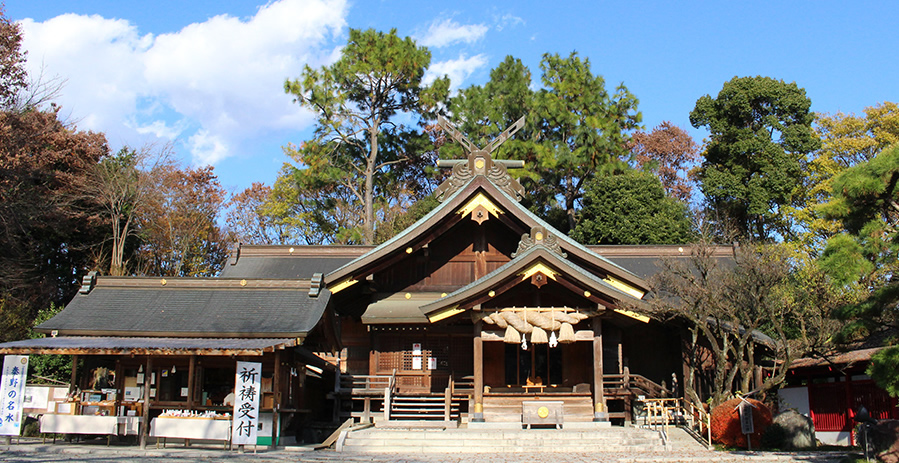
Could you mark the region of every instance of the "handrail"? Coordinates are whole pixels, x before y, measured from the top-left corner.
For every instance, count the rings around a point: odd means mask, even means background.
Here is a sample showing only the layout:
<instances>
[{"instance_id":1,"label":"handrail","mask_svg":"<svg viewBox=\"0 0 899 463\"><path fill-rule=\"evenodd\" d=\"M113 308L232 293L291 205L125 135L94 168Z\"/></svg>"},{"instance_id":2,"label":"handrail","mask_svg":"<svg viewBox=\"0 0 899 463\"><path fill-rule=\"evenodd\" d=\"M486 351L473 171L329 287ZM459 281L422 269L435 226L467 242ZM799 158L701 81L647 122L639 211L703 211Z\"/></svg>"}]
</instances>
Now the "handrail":
<instances>
[{"instance_id":1,"label":"handrail","mask_svg":"<svg viewBox=\"0 0 899 463\"><path fill-rule=\"evenodd\" d=\"M396 370L395 368L390 376L389 375L388 386L384 390L384 396L383 407L384 417L385 421L389 421L390 419L392 397L395 395L396 381Z\"/></svg>"},{"instance_id":2,"label":"handrail","mask_svg":"<svg viewBox=\"0 0 899 463\"><path fill-rule=\"evenodd\" d=\"M685 429L708 448L712 449L710 414L705 409L683 399L668 398L670 399L645 399L647 414L647 424L654 429L662 426L663 438L667 441L668 433L667 426L671 424Z\"/></svg>"},{"instance_id":3,"label":"handrail","mask_svg":"<svg viewBox=\"0 0 899 463\"><path fill-rule=\"evenodd\" d=\"M667 396L671 393L668 389L641 375L630 373L629 369L625 366L623 374L603 374L604 389L637 389L654 398Z\"/></svg>"},{"instance_id":4,"label":"handrail","mask_svg":"<svg viewBox=\"0 0 899 463\"><path fill-rule=\"evenodd\" d=\"M393 388L395 381L395 375L342 375L340 379L340 392L363 391L377 391L386 387Z\"/></svg>"}]
</instances>

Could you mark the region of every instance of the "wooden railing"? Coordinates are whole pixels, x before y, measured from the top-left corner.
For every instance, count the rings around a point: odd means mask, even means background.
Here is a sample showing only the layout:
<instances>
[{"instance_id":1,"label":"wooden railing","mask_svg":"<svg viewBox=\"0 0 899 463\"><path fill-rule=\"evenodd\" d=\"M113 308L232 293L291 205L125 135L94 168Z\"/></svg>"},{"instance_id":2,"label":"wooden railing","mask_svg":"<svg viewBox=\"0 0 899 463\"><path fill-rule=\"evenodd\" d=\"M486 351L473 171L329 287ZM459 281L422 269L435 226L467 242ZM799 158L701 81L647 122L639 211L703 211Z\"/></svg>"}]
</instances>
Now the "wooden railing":
<instances>
[{"instance_id":1,"label":"wooden railing","mask_svg":"<svg viewBox=\"0 0 899 463\"><path fill-rule=\"evenodd\" d=\"M370 394L379 395L387 389L392 389L395 387L396 379L395 373L391 375L341 375L339 392L348 392L354 394Z\"/></svg>"},{"instance_id":2,"label":"wooden railing","mask_svg":"<svg viewBox=\"0 0 899 463\"><path fill-rule=\"evenodd\" d=\"M685 430L696 439L711 449L712 445L710 415L704 408L695 406L692 402L688 402L683 399L662 398L660 399L646 399L644 403L646 414L644 425L660 432L667 444L669 425L677 426Z\"/></svg>"},{"instance_id":3,"label":"wooden railing","mask_svg":"<svg viewBox=\"0 0 899 463\"><path fill-rule=\"evenodd\" d=\"M626 366L622 374L603 375L603 383L604 389L609 389L636 390L643 393L637 395L644 395L651 398L661 398L669 396L671 391L641 375L630 373Z\"/></svg>"}]
</instances>

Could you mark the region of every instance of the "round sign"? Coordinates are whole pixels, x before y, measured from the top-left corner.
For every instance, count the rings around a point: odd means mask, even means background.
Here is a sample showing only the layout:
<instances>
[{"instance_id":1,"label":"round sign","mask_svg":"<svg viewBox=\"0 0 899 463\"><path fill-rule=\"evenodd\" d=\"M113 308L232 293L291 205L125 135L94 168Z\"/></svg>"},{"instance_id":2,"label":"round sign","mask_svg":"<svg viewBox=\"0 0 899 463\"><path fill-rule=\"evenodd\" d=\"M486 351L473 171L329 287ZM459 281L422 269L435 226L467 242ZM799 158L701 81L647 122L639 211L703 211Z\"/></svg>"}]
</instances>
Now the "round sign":
<instances>
[{"instance_id":1,"label":"round sign","mask_svg":"<svg viewBox=\"0 0 899 463\"><path fill-rule=\"evenodd\" d=\"M537 411L537 415L541 418L547 418L549 414L549 409L546 407L540 407Z\"/></svg>"}]
</instances>

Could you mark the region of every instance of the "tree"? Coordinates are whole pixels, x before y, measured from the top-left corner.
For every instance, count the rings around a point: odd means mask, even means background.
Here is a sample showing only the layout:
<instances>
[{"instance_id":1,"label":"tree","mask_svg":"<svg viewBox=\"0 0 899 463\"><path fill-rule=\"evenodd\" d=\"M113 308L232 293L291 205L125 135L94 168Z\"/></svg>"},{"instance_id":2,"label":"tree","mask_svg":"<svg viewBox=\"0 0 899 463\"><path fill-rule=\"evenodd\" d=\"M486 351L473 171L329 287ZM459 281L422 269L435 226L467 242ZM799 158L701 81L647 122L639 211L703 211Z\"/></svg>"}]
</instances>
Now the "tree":
<instances>
[{"instance_id":1,"label":"tree","mask_svg":"<svg viewBox=\"0 0 899 463\"><path fill-rule=\"evenodd\" d=\"M764 241L790 233L782 209L795 201L794 193L803 181L805 157L821 145L810 126L815 116L810 110L811 101L796 84L759 76L755 77L736 77L725 83L716 98L706 95L699 99L690 115L691 124L696 128L707 127L710 132L710 139L703 152L704 158L698 177L701 189L714 209L730 220L744 238L754 241Z\"/></svg>"},{"instance_id":2,"label":"tree","mask_svg":"<svg viewBox=\"0 0 899 463\"><path fill-rule=\"evenodd\" d=\"M0 112L0 249L0 279L3 287L10 295L36 310L52 302L63 303L72 295L80 276L90 259L92 245L102 239L96 214L96 205L88 201L80 194L89 170L107 151L105 138L99 134L79 132L57 120L57 108L49 111Z\"/></svg>"},{"instance_id":3,"label":"tree","mask_svg":"<svg viewBox=\"0 0 899 463\"><path fill-rule=\"evenodd\" d=\"M28 366L29 370L28 374L29 382L34 381L40 383L63 383L67 384L71 379L72 360L73 356L66 355L44 354L31 354ZM46 335L34 331L33 328L53 317L64 309L64 305L59 305L51 304L50 306L39 311L33 323L28 337L32 339L42 338Z\"/></svg>"},{"instance_id":4,"label":"tree","mask_svg":"<svg viewBox=\"0 0 899 463\"><path fill-rule=\"evenodd\" d=\"M693 182L689 170L699 158L697 145L686 131L674 125L668 121L665 121L648 133L641 131L635 132L629 145L637 167L650 171L659 177L668 196L687 203L691 200Z\"/></svg>"},{"instance_id":5,"label":"tree","mask_svg":"<svg viewBox=\"0 0 899 463\"><path fill-rule=\"evenodd\" d=\"M108 262L110 275L119 276L128 274L130 270L127 264L128 255L136 250L137 244L135 237L139 232L138 221L145 211L149 197L157 183L154 174L161 171L160 166L170 162L169 146L156 153L150 145L137 150L126 146L113 156L107 155L90 169L84 188L84 194L99 204L103 211L104 219L111 230L109 258L100 258ZM126 254L126 250L132 251Z\"/></svg>"},{"instance_id":6,"label":"tree","mask_svg":"<svg viewBox=\"0 0 899 463\"><path fill-rule=\"evenodd\" d=\"M583 244L680 244L692 242L694 238L686 204L667 196L659 179L648 172L629 170L621 174L598 176L589 181L585 189L583 204L578 222L570 236Z\"/></svg>"},{"instance_id":7,"label":"tree","mask_svg":"<svg viewBox=\"0 0 899 463\"><path fill-rule=\"evenodd\" d=\"M19 95L31 91L24 68L25 53L21 51L21 30L0 11L0 250L0 316L4 324L4 338L10 340L25 337L32 321L39 311L52 303L63 304L73 295L81 276L91 257L90 250L101 234L94 205L78 194L90 166L96 163L107 151L105 139L102 135L77 131L75 127L63 124L57 116L60 107L43 108L35 106L20 107Z\"/></svg>"},{"instance_id":8,"label":"tree","mask_svg":"<svg viewBox=\"0 0 899 463\"><path fill-rule=\"evenodd\" d=\"M815 273L813 269L795 268L793 251L781 244L743 246L737 249L732 262L715 257L703 238L693 246L689 261L664 260L662 271L651 278L650 285L656 297L650 300L648 312L654 316L682 319L686 321L687 365L684 382L686 397L697 403L705 402L696 389L694 376L707 373L710 399L713 407L729 399L736 390L747 392L753 388L751 382L759 358L766 358L770 366L760 389L761 395L783 382L792 360L827 338L832 327L822 320L822 315L841 302L834 289L818 272L813 280L805 278Z\"/></svg>"},{"instance_id":9,"label":"tree","mask_svg":"<svg viewBox=\"0 0 899 463\"><path fill-rule=\"evenodd\" d=\"M823 209L829 216L840 220L847 232L833 237L828 242L821 259L822 265L840 282L851 288L859 288L867 293L867 297L860 302L843 306L834 315L845 322L839 341L849 342L883 334L894 337L888 342L893 344L874 357L869 370L878 384L894 393L899 376L893 366L899 352L894 336L899 330L899 318L896 308L899 303L899 279L895 278L899 270L899 187L899 143L882 151L873 158L845 170L833 180L833 198Z\"/></svg>"},{"instance_id":10,"label":"tree","mask_svg":"<svg viewBox=\"0 0 899 463\"><path fill-rule=\"evenodd\" d=\"M282 182L296 182L301 200L313 200L322 193L322 189L305 190L301 188L336 184L343 190L336 197L349 201L348 207L361 209L361 242L368 244L374 243L378 203L375 198L385 198L387 204L422 192L405 190L402 185L392 183L390 176L400 170L400 166L419 154L408 149L411 139L421 140L425 136L398 123L398 116L411 116L422 122L431 119L448 95L449 78L436 79L429 87L423 84L422 79L431 59L431 53L424 47L418 47L412 39L398 37L395 29L387 33L370 30L363 31L351 29L349 40L339 60L329 67L315 70L307 66L299 79L285 82L285 91L295 97L294 101L318 114L315 138L299 146L290 145L284 149L300 166L286 166L281 175ZM334 206L326 201L318 205ZM385 195L377 195L379 188Z\"/></svg>"},{"instance_id":11,"label":"tree","mask_svg":"<svg viewBox=\"0 0 899 463\"><path fill-rule=\"evenodd\" d=\"M226 205L226 214L225 219L228 231L229 241L255 245L290 244L287 228L283 223L276 223L275 219L264 210L265 206L272 194L272 188L258 182L253 182L252 186L237 194L233 195Z\"/></svg>"},{"instance_id":12,"label":"tree","mask_svg":"<svg viewBox=\"0 0 899 463\"><path fill-rule=\"evenodd\" d=\"M539 179L531 192L540 214L548 218L560 215L551 210L557 208L564 214L565 222L555 223L564 233L574 229L577 222L577 212L586 182L596 175L618 172L626 167L625 159L630 155L627 146L630 140L629 131L636 129L642 117L637 110L638 100L621 83L613 96L606 91L604 78L591 72L589 59L582 59L574 52L564 59L557 54L545 54L541 62L543 88L536 94L535 109L537 114L536 133L539 138L532 162ZM556 206L556 198L562 201Z\"/></svg>"},{"instance_id":13,"label":"tree","mask_svg":"<svg viewBox=\"0 0 899 463\"><path fill-rule=\"evenodd\" d=\"M837 114L819 116L816 122L818 134L822 141L822 148L815 152L807 166L807 176L797 195L797 206L785 209L800 231L798 238L802 244L813 247L819 253L823 250L828 240L844 230L841 221L825 214L826 204L832 200L833 182L836 177L849 168L872 159L885 148L899 141L899 107L896 103L887 102L864 109L864 116Z\"/></svg>"},{"instance_id":14,"label":"tree","mask_svg":"<svg viewBox=\"0 0 899 463\"><path fill-rule=\"evenodd\" d=\"M531 89L531 72L520 60L508 55L490 74L490 80L483 86L473 86L460 90L458 94L451 99L449 108L457 128L479 147L483 147L521 118L527 116L525 125L514 137L503 144L502 149L492 155L500 159L514 159L523 160L533 156L533 143L536 115L534 108L536 92ZM441 157L458 158L462 157L462 147L453 142L441 147Z\"/></svg>"},{"instance_id":15,"label":"tree","mask_svg":"<svg viewBox=\"0 0 899 463\"><path fill-rule=\"evenodd\" d=\"M211 166L181 169L174 165L166 164L156 168L153 176L159 180L148 200L148 206L140 221L141 245L139 249L142 273L160 276L214 276L222 269L227 253L227 247L223 234L217 224L217 217L223 205L225 192L220 186Z\"/></svg>"},{"instance_id":16,"label":"tree","mask_svg":"<svg viewBox=\"0 0 899 463\"><path fill-rule=\"evenodd\" d=\"M25 68L26 58L26 53L21 50L22 35L19 25L11 21L6 15L2 5L0 5L0 110L7 111L14 109L17 105L19 93L24 91L28 88L27 73Z\"/></svg>"}]
</instances>

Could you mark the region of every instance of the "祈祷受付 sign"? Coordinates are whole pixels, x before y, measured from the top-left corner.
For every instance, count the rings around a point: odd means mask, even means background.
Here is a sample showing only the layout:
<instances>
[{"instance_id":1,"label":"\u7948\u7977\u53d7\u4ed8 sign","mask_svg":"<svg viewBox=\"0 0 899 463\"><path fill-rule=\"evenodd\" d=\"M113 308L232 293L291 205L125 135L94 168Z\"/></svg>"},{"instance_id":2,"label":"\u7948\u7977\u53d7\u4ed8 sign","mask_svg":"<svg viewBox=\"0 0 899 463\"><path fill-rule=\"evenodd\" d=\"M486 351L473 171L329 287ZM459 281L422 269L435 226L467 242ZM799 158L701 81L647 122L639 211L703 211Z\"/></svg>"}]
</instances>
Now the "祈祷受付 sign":
<instances>
[{"instance_id":1,"label":"\u7948\u7977\u53d7\u4ed8 sign","mask_svg":"<svg viewBox=\"0 0 899 463\"><path fill-rule=\"evenodd\" d=\"M259 403L262 363L237 361L235 388L235 396L232 426L232 444L241 445L256 445L259 413Z\"/></svg>"}]
</instances>

